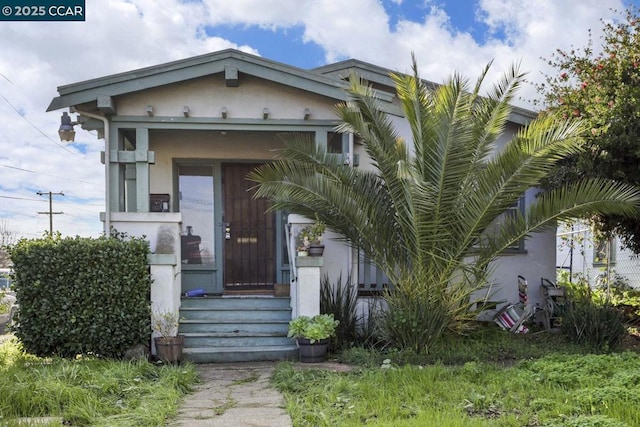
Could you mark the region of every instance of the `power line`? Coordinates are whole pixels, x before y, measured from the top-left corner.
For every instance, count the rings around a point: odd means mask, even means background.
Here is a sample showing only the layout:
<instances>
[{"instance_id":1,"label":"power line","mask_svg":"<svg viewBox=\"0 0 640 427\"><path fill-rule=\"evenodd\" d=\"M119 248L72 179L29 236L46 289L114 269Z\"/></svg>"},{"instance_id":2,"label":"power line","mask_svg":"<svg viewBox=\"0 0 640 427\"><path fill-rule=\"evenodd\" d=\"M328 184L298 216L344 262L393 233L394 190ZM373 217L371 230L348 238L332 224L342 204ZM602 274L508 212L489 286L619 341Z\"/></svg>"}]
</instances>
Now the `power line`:
<instances>
[{"instance_id":1,"label":"power line","mask_svg":"<svg viewBox=\"0 0 640 427\"><path fill-rule=\"evenodd\" d=\"M34 124L17 108L3 95L0 95L10 107L32 127L39 133L59 147L70 153L74 154L78 154L78 153L68 149L68 148L61 144L57 142L52 138L46 134L41 130Z\"/></svg>"},{"instance_id":2,"label":"power line","mask_svg":"<svg viewBox=\"0 0 640 427\"><path fill-rule=\"evenodd\" d=\"M79 154L67 148L67 147L59 143L45 133L40 129L26 117L26 115L22 112L9 101L10 100L0 93L0 95L10 107L12 109L32 127L39 133L59 147L70 153ZM0 74L3 78L13 86L16 87L16 85L7 77L3 74Z\"/></svg>"},{"instance_id":3,"label":"power line","mask_svg":"<svg viewBox=\"0 0 640 427\"><path fill-rule=\"evenodd\" d=\"M13 215L25 216L26 217L32 218L36 217L36 214L28 214L21 211L10 210L5 208L0 208L0 215L6 214Z\"/></svg>"},{"instance_id":4,"label":"power line","mask_svg":"<svg viewBox=\"0 0 640 427\"><path fill-rule=\"evenodd\" d=\"M4 74L0 73L0 77L1 76L7 81L13 85L14 85L12 81L7 77Z\"/></svg>"},{"instance_id":5,"label":"power line","mask_svg":"<svg viewBox=\"0 0 640 427\"><path fill-rule=\"evenodd\" d=\"M48 174L41 172L31 170L17 167L3 164L0 164L0 167L3 167L11 169L40 175L49 176L53 177L66 179L72 181L94 185L101 185L98 183L92 182L74 179L63 176Z\"/></svg>"},{"instance_id":6,"label":"power line","mask_svg":"<svg viewBox=\"0 0 640 427\"><path fill-rule=\"evenodd\" d=\"M9 199L21 200L32 201L42 202L43 201L39 199L27 198L23 197L7 196L0 195L0 198Z\"/></svg>"}]
</instances>

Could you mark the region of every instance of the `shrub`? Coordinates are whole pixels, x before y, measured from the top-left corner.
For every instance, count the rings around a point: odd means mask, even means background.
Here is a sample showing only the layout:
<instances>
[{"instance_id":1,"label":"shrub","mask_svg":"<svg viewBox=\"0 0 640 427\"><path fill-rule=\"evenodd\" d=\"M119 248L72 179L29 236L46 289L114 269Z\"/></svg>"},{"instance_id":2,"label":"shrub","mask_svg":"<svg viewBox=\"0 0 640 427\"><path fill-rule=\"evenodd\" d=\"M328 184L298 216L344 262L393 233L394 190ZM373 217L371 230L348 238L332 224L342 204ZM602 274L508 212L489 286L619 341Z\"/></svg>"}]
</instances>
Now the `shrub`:
<instances>
[{"instance_id":1,"label":"shrub","mask_svg":"<svg viewBox=\"0 0 640 427\"><path fill-rule=\"evenodd\" d=\"M388 293L385 299L387 305L386 309L381 311L379 315L379 326L382 339L395 347L412 351L419 354L421 353L428 354L431 346L437 342L454 321L454 315L446 303L443 295L419 292L419 287L397 286L394 291Z\"/></svg>"},{"instance_id":2,"label":"shrub","mask_svg":"<svg viewBox=\"0 0 640 427\"><path fill-rule=\"evenodd\" d=\"M108 357L118 357L124 355L125 350L137 344L148 343L150 332L149 294L151 281L147 264L148 244L145 240L114 234L114 237L89 238L50 236L40 239L22 239L10 248L10 254L14 264L16 297L20 305L15 332L27 351L41 356L54 355L68 357L83 353L92 353Z\"/></svg>"},{"instance_id":3,"label":"shrub","mask_svg":"<svg viewBox=\"0 0 640 427\"><path fill-rule=\"evenodd\" d=\"M602 303L594 301L589 287L583 287L572 291L569 296L570 302L561 323L561 331L567 338L576 343L589 345L596 350L610 350L616 348L622 341L627 333L622 313L617 309L606 302Z\"/></svg>"},{"instance_id":4,"label":"shrub","mask_svg":"<svg viewBox=\"0 0 640 427\"><path fill-rule=\"evenodd\" d=\"M604 303L608 303L618 309L623 313L625 322L632 324L640 324L640 289L635 289L628 284L628 279L615 273L612 274L613 280L609 281L606 277L603 281L603 286L597 287L592 293L594 300Z\"/></svg>"},{"instance_id":5,"label":"shrub","mask_svg":"<svg viewBox=\"0 0 640 427\"><path fill-rule=\"evenodd\" d=\"M357 313L357 288L352 285L351 278L349 274L344 284L341 273L334 286L325 273L321 281L320 313L332 314L334 318L340 322L336 330L336 334L332 339L333 348L337 349L341 349L353 344L357 338L359 317Z\"/></svg>"}]
</instances>

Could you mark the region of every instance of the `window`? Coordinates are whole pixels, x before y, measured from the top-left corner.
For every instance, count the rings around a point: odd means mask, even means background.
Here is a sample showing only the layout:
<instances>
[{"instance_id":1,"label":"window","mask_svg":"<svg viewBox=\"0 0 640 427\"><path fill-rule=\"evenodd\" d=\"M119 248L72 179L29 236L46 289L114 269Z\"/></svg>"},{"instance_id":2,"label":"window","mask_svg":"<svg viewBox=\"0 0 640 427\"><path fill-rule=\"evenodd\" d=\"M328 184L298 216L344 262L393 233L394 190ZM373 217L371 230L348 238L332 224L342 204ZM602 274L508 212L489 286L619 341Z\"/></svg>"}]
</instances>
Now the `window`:
<instances>
[{"instance_id":1,"label":"window","mask_svg":"<svg viewBox=\"0 0 640 427\"><path fill-rule=\"evenodd\" d=\"M507 217L515 217L518 213L523 215L524 211L524 205L525 201L524 197L519 198L515 205L514 205L507 210L504 215ZM509 246L508 250L513 251L524 251L524 247L525 239L523 238Z\"/></svg>"},{"instance_id":2,"label":"window","mask_svg":"<svg viewBox=\"0 0 640 427\"><path fill-rule=\"evenodd\" d=\"M214 226L214 197L213 188L214 180L211 166L187 165L180 165L179 170L179 196L180 210L185 228L181 237L182 242L182 264L211 264L215 263Z\"/></svg>"},{"instance_id":3,"label":"window","mask_svg":"<svg viewBox=\"0 0 640 427\"><path fill-rule=\"evenodd\" d=\"M605 238L595 239L593 250L593 266L604 266L611 265L615 264L615 240L612 238L609 239Z\"/></svg>"},{"instance_id":4,"label":"window","mask_svg":"<svg viewBox=\"0 0 640 427\"><path fill-rule=\"evenodd\" d=\"M360 296L375 295L380 293L391 285L390 284L388 278L377 266L360 251L358 257L358 292Z\"/></svg>"},{"instance_id":5,"label":"window","mask_svg":"<svg viewBox=\"0 0 640 427\"><path fill-rule=\"evenodd\" d=\"M505 226L505 220L510 217L514 217L519 214L523 216L524 212L525 197L521 196L516 203L504 211L504 213L497 217L491 225L485 229L484 236L479 237L482 242L486 235L487 236L499 231ZM519 252L525 252L525 239L523 238L508 247L505 251L510 253ZM480 244L476 243L473 247L478 248Z\"/></svg>"},{"instance_id":6,"label":"window","mask_svg":"<svg viewBox=\"0 0 640 427\"><path fill-rule=\"evenodd\" d=\"M346 150L343 144L343 134L334 132L328 132L327 137L327 151L331 153L344 153L348 151L348 147Z\"/></svg>"}]
</instances>

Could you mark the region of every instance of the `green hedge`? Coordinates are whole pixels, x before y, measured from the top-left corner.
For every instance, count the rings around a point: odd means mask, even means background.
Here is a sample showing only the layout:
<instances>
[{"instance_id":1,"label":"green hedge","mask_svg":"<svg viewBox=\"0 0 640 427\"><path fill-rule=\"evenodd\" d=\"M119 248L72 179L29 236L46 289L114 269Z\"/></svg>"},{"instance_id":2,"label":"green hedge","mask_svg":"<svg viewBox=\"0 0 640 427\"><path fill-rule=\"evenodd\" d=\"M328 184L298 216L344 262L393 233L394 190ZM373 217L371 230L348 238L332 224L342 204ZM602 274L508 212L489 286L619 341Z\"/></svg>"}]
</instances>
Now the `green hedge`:
<instances>
[{"instance_id":1,"label":"green hedge","mask_svg":"<svg viewBox=\"0 0 640 427\"><path fill-rule=\"evenodd\" d=\"M62 238L58 235L37 239L22 239L10 248L11 258L14 264L15 280L14 285L19 306L19 314L15 332L27 351L40 356L55 355L66 357L90 353L108 357L121 357L127 349L137 344L147 344L150 336L150 307L149 296L151 281L147 263L148 244L145 240L117 235L113 237L88 238L74 237Z\"/></svg>"}]
</instances>

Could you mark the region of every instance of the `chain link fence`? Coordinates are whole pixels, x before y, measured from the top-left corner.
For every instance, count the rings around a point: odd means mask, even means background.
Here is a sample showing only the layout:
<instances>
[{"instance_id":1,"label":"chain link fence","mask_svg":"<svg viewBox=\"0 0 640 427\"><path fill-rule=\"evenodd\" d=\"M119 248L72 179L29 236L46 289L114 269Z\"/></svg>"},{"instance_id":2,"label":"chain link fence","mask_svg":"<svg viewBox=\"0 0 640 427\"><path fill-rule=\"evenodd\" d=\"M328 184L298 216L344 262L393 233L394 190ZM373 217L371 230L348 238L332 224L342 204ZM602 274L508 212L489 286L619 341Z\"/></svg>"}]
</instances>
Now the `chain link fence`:
<instances>
[{"instance_id":1,"label":"chain link fence","mask_svg":"<svg viewBox=\"0 0 640 427\"><path fill-rule=\"evenodd\" d=\"M562 272L568 273L572 281L582 278L587 279L592 287L606 287L610 285L626 285L640 290L640 257L624 247L619 238L603 239L598 239L586 224L576 223L571 225L563 225L558 227L557 239L556 262L558 274Z\"/></svg>"}]
</instances>

